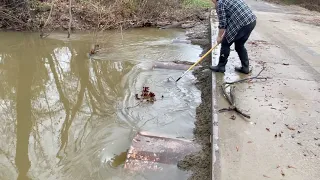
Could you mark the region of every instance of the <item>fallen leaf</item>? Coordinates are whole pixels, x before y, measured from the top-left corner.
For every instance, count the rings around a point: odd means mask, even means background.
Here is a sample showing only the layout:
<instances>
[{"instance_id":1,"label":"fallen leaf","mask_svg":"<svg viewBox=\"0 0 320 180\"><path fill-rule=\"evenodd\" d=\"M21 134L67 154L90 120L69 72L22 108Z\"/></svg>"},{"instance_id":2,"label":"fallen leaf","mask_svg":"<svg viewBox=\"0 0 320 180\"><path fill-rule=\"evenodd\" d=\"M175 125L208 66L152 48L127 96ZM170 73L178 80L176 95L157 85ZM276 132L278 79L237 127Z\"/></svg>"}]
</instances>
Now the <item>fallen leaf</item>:
<instances>
[{"instance_id":1,"label":"fallen leaf","mask_svg":"<svg viewBox=\"0 0 320 180\"><path fill-rule=\"evenodd\" d=\"M292 168L297 169L293 166L288 165L288 168Z\"/></svg>"},{"instance_id":2,"label":"fallen leaf","mask_svg":"<svg viewBox=\"0 0 320 180\"><path fill-rule=\"evenodd\" d=\"M263 177L267 178L271 178L269 176L265 175L263 175Z\"/></svg>"},{"instance_id":3,"label":"fallen leaf","mask_svg":"<svg viewBox=\"0 0 320 180\"><path fill-rule=\"evenodd\" d=\"M281 171L281 175L284 176L286 175L284 173L282 169Z\"/></svg>"},{"instance_id":4,"label":"fallen leaf","mask_svg":"<svg viewBox=\"0 0 320 180\"><path fill-rule=\"evenodd\" d=\"M296 129L292 127L291 128L288 124L287 128L290 130L294 131Z\"/></svg>"},{"instance_id":5,"label":"fallen leaf","mask_svg":"<svg viewBox=\"0 0 320 180\"><path fill-rule=\"evenodd\" d=\"M268 128L265 129L270 132L270 129Z\"/></svg>"}]
</instances>

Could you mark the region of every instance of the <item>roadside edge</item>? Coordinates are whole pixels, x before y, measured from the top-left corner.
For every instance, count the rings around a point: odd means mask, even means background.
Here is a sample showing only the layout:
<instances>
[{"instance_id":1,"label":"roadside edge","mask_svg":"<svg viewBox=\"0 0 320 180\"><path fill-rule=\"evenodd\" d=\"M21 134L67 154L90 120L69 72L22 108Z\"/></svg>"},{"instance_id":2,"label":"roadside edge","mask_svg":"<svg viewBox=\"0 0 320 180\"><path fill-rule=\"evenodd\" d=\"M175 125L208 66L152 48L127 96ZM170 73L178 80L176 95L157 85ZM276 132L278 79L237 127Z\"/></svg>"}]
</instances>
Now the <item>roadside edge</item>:
<instances>
[{"instance_id":1,"label":"roadside edge","mask_svg":"<svg viewBox=\"0 0 320 180\"><path fill-rule=\"evenodd\" d=\"M210 140L211 144L212 156L212 172L211 177L212 175L212 180L219 180L220 178L220 166L219 139L219 132L217 108L217 93L216 76L214 72L212 72L212 120L211 135ZM211 46L213 47L216 43L216 38L218 34L218 28L217 15L214 9L213 9L210 14L210 20L211 42ZM212 51L212 66L216 65L218 63L218 59L220 50L220 44L217 48Z\"/></svg>"}]
</instances>

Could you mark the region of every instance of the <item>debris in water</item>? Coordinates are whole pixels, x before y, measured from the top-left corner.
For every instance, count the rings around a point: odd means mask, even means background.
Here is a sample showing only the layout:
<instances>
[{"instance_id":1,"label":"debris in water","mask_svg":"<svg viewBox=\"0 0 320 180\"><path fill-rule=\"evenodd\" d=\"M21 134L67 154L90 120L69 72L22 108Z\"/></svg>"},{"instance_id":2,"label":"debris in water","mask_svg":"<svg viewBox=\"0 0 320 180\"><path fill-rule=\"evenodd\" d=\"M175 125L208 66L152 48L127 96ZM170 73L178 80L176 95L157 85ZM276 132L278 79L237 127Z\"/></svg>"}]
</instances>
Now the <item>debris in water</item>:
<instances>
[{"instance_id":1,"label":"debris in water","mask_svg":"<svg viewBox=\"0 0 320 180\"><path fill-rule=\"evenodd\" d=\"M92 55L96 54L99 50L100 48L99 44L97 44L93 45L93 47L91 49L89 54Z\"/></svg>"},{"instance_id":2,"label":"debris in water","mask_svg":"<svg viewBox=\"0 0 320 180\"><path fill-rule=\"evenodd\" d=\"M116 156L112 158L110 164L111 162L112 167L117 167L124 164L125 163L128 150L124 152L123 152L118 155L114 155Z\"/></svg>"},{"instance_id":3,"label":"debris in water","mask_svg":"<svg viewBox=\"0 0 320 180\"><path fill-rule=\"evenodd\" d=\"M289 168L297 169L293 166L288 165L288 169Z\"/></svg>"},{"instance_id":4,"label":"debris in water","mask_svg":"<svg viewBox=\"0 0 320 180\"><path fill-rule=\"evenodd\" d=\"M282 63L282 65L286 65L286 66L290 64L288 63Z\"/></svg>"},{"instance_id":5,"label":"debris in water","mask_svg":"<svg viewBox=\"0 0 320 180\"><path fill-rule=\"evenodd\" d=\"M282 169L281 171L281 175L284 176L286 175L284 173Z\"/></svg>"},{"instance_id":6,"label":"debris in water","mask_svg":"<svg viewBox=\"0 0 320 180\"><path fill-rule=\"evenodd\" d=\"M230 118L230 119L235 120L236 118L235 114L234 116L233 114Z\"/></svg>"},{"instance_id":7,"label":"debris in water","mask_svg":"<svg viewBox=\"0 0 320 180\"><path fill-rule=\"evenodd\" d=\"M135 94L135 96L136 100L140 100L141 98L138 97L138 94Z\"/></svg>"},{"instance_id":8,"label":"debris in water","mask_svg":"<svg viewBox=\"0 0 320 180\"><path fill-rule=\"evenodd\" d=\"M139 97L137 93L135 96L136 100L144 101L145 99L148 102L152 102L156 101L155 94L153 92L149 91L149 87L143 87L140 97Z\"/></svg>"},{"instance_id":9,"label":"debris in water","mask_svg":"<svg viewBox=\"0 0 320 180\"><path fill-rule=\"evenodd\" d=\"M268 128L265 129L270 132L270 129Z\"/></svg>"},{"instance_id":10,"label":"debris in water","mask_svg":"<svg viewBox=\"0 0 320 180\"><path fill-rule=\"evenodd\" d=\"M267 178L271 178L269 176L265 175L263 175L263 177Z\"/></svg>"}]
</instances>

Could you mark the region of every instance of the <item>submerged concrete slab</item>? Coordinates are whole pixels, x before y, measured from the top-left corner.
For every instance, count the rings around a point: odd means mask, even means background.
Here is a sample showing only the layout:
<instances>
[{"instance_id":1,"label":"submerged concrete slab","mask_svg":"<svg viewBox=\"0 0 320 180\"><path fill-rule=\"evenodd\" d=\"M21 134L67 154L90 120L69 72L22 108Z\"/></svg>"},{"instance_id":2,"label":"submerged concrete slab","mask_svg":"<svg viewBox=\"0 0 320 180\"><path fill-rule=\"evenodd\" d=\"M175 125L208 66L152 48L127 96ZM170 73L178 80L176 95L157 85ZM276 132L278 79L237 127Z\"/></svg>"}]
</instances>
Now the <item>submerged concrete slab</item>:
<instances>
[{"instance_id":1,"label":"submerged concrete slab","mask_svg":"<svg viewBox=\"0 0 320 180\"><path fill-rule=\"evenodd\" d=\"M135 171L163 171L168 165L172 165L176 166L178 162L183 159L187 155L199 151L200 146L192 141L188 140L172 138L167 137L163 135L146 132L140 132L132 139L132 144L128 152L127 157L124 168Z\"/></svg>"}]
</instances>

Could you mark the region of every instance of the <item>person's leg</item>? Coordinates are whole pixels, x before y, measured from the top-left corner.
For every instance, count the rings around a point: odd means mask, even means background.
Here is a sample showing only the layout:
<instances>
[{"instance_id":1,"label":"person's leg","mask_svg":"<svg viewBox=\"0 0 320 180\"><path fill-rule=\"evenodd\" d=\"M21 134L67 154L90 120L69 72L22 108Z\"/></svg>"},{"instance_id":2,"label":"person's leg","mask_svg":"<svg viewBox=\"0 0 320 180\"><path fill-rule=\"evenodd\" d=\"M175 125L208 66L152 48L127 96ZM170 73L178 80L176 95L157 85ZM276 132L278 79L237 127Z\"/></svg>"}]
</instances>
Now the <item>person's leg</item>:
<instances>
[{"instance_id":1,"label":"person's leg","mask_svg":"<svg viewBox=\"0 0 320 180\"><path fill-rule=\"evenodd\" d=\"M225 72L225 67L227 63L230 52L230 47L232 43L228 43L226 39L227 38L223 38L222 43L221 41L221 46L220 53L219 62L217 66L211 66L210 69L215 72Z\"/></svg>"},{"instance_id":2,"label":"person's leg","mask_svg":"<svg viewBox=\"0 0 320 180\"><path fill-rule=\"evenodd\" d=\"M235 71L247 74L249 73L249 62L248 55L247 51L245 47L245 44L250 36L256 24L256 22L254 22L244 27L239 31L239 35L244 35L239 37L241 38L236 38L235 43L235 49L238 54L242 66L241 67L237 67L236 66Z\"/></svg>"}]
</instances>

